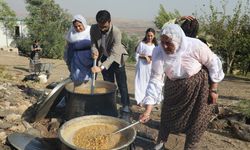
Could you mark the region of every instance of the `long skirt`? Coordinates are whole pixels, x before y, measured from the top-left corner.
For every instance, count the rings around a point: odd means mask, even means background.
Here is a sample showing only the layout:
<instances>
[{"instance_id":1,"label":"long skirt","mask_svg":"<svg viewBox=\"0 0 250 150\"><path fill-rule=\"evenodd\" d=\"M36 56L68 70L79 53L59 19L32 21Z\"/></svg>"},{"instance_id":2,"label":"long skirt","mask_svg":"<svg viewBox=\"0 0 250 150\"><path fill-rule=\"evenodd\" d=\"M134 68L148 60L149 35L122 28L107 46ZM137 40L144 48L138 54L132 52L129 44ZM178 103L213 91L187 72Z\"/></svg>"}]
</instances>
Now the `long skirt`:
<instances>
[{"instance_id":1,"label":"long skirt","mask_svg":"<svg viewBox=\"0 0 250 150\"><path fill-rule=\"evenodd\" d=\"M146 61L146 59L143 59L139 58L139 59L136 66L135 84L135 99L137 102L137 104L141 103L141 102L145 96L147 86L149 82L151 71L151 69L152 63L148 64Z\"/></svg>"},{"instance_id":2,"label":"long skirt","mask_svg":"<svg viewBox=\"0 0 250 150\"><path fill-rule=\"evenodd\" d=\"M168 135L171 133L185 133L186 135L185 149L193 149L196 143L198 143L202 135L206 130L208 124L212 117L212 105L209 105L208 102L209 88L208 73L205 69L201 69L198 73L191 77L186 79L182 79L173 81L166 78L164 90L164 100L162 105L161 120L160 130L159 132L158 141L167 141Z\"/></svg>"}]
</instances>

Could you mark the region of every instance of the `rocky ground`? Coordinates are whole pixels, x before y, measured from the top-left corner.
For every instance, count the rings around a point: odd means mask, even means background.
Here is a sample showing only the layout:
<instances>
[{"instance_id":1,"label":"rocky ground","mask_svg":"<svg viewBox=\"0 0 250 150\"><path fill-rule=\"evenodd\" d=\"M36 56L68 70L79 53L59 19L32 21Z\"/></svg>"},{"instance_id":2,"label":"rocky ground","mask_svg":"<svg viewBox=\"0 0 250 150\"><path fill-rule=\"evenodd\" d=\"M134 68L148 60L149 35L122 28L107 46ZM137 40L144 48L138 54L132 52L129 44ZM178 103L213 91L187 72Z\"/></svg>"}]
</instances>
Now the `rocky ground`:
<instances>
[{"instance_id":1,"label":"rocky ground","mask_svg":"<svg viewBox=\"0 0 250 150\"><path fill-rule=\"evenodd\" d=\"M47 83L42 83L31 81L23 82L24 77L28 75L29 63L28 58L9 53L0 52L0 148L5 150L14 149L8 141L7 137L14 133L27 133L38 137L54 149L59 149L60 142L57 137L58 128L62 122L61 116L62 112L54 112L56 115L35 122L31 122L25 118L27 114L31 115L33 114L29 111L38 101L43 99L42 95L50 92L51 90L46 88L46 86L53 82L58 82L68 77L68 72L64 62L61 60L56 60L42 59L42 62L54 64L53 65L52 73ZM220 84L219 93L220 91L219 106L219 115L212 121L200 142L198 148L200 150L212 150L217 149L226 150L245 150L250 149L250 142L248 135L250 131L249 128L249 118L234 110L238 102L242 101L250 101L250 80L242 78L228 77ZM136 126L138 133L138 137L135 141L134 144L137 150L144 149L149 149L153 147L156 138L159 125L160 106L157 106L154 110L151 121L146 124L141 124ZM135 68L133 64L126 65L127 72L129 91L132 103L131 108L132 112L131 119L136 120L138 116L143 110L135 105L133 98L134 89L133 84L134 80ZM171 149L179 150L183 149L185 138L184 134L176 135L172 134L169 138L169 142L165 144L166 149ZM239 130L241 128L242 134L240 134ZM241 123L238 127L236 123Z\"/></svg>"}]
</instances>

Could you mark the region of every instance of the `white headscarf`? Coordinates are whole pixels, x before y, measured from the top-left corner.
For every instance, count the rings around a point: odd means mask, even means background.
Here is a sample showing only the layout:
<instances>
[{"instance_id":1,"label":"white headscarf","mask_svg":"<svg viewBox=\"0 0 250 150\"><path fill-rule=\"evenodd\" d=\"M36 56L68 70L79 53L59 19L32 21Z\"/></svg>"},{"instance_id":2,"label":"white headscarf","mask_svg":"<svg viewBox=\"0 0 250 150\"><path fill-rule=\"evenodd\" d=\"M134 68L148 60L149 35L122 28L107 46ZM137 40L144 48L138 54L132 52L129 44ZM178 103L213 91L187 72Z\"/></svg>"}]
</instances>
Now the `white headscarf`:
<instances>
[{"instance_id":1,"label":"white headscarf","mask_svg":"<svg viewBox=\"0 0 250 150\"><path fill-rule=\"evenodd\" d=\"M172 73L167 73L172 75L172 78L176 79L185 78L187 77L187 75L184 69L182 69L182 64L181 66L182 60L182 55L190 50L188 48L187 38L185 35L185 34L179 25L173 24L167 24L161 31L161 35L165 35L171 38L173 43L175 46L175 50L174 54L168 54L164 55L166 56L164 64L164 69ZM161 48L163 51L162 45Z\"/></svg>"},{"instance_id":2,"label":"white headscarf","mask_svg":"<svg viewBox=\"0 0 250 150\"><path fill-rule=\"evenodd\" d=\"M72 24L72 26L71 26L67 35L66 36L66 40L69 42L75 42L79 40L86 39L90 39L90 33L89 35L90 30L90 26L86 24L88 23L87 22L85 18L81 15L75 15L72 20L72 23L77 20L78 21L82 23L85 29L85 30L81 32L77 32Z\"/></svg>"}]
</instances>

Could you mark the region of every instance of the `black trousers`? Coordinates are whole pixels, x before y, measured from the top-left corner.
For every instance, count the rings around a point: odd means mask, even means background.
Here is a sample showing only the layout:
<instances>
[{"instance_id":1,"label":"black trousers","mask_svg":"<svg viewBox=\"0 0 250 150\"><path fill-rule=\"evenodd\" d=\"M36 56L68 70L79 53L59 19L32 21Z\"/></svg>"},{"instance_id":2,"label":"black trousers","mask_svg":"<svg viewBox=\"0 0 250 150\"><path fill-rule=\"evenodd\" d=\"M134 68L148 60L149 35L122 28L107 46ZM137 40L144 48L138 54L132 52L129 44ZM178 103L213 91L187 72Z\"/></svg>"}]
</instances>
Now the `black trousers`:
<instances>
[{"instance_id":1,"label":"black trousers","mask_svg":"<svg viewBox=\"0 0 250 150\"><path fill-rule=\"evenodd\" d=\"M102 72L103 77L104 81L115 82L115 78L116 80L119 91L121 95L121 102L123 106L129 106L130 104L128 90L127 83L127 79L126 75L125 66L120 67L118 63L114 62L113 62L111 66L110 66L108 70L104 69Z\"/></svg>"}]
</instances>

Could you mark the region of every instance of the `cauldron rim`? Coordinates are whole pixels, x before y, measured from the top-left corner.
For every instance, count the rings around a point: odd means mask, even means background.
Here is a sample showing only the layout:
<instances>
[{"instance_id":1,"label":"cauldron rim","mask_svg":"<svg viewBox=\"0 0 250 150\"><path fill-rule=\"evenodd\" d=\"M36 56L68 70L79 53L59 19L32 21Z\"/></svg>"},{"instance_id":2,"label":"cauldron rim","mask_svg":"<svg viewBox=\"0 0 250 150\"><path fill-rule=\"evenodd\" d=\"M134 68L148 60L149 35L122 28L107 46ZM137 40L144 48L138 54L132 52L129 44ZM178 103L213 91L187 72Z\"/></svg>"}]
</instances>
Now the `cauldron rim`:
<instances>
[{"instance_id":1,"label":"cauldron rim","mask_svg":"<svg viewBox=\"0 0 250 150\"><path fill-rule=\"evenodd\" d=\"M117 88L116 84L112 82L106 81L97 80L95 82L97 87L99 83L100 84L104 84L107 85L112 86L107 92L103 93L92 93L94 94L88 93L90 94L86 93L80 93L74 92L71 88L73 87L71 87L73 84L73 82L67 83L65 86L66 91L73 94L84 95L88 96L89 95L104 95L116 92ZM89 86L85 86L89 88L90 88L91 84L90 86L90 82L86 84Z\"/></svg>"},{"instance_id":2,"label":"cauldron rim","mask_svg":"<svg viewBox=\"0 0 250 150\"><path fill-rule=\"evenodd\" d=\"M59 131L58 136L62 143L71 148L75 150L84 150L86 149L82 149L75 146L69 142L66 141L62 134L63 130L68 126L69 126L70 123L78 122L82 119L86 119L87 117L87 119L98 118L113 119L115 121L119 121L119 122L124 124L124 126L126 126L130 124L124 120L123 120L119 118L109 116L101 115L89 115L87 116L83 116L75 118L72 119L64 123L59 129ZM132 144L136 138L136 132L135 128L131 127L131 128L127 130L131 130L133 131L132 134L133 134L132 138L128 139L127 143L121 146L110 149L111 150L117 150L125 148Z\"/></svg>"}]
</instances>

